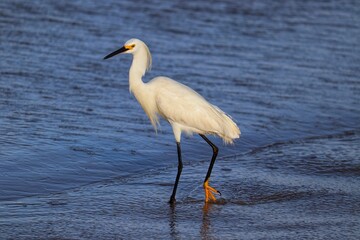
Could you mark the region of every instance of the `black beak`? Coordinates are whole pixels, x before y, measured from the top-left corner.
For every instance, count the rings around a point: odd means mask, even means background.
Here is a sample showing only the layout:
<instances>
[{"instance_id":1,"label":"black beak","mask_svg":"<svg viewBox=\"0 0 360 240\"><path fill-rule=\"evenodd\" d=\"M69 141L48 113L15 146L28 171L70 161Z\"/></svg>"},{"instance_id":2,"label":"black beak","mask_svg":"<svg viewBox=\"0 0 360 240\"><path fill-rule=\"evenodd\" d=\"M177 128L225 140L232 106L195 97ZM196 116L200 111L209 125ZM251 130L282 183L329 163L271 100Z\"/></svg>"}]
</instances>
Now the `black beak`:
<instances>
[{"instance_id":1,"label":"black beak","mask_svg":"<svg viewBox=\"0 0 360 240\"><path fill-rule=\"evenodd\" d=\"M128 50L127 47L126 49L124 45L123 47L109 54L103 58L104 60L112 57L116 55L124 52Z\"/></svg>"}]
</instances>

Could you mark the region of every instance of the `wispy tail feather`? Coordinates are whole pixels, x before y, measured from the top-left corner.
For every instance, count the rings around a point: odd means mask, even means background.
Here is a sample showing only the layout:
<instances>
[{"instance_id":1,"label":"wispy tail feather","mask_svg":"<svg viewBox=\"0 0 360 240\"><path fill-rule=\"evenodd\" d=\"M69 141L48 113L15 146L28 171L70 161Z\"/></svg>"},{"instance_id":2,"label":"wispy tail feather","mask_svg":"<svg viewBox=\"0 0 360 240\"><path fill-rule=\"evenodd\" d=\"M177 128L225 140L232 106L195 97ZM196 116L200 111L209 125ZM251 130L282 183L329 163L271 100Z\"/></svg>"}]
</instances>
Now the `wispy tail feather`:
<instances>
[{"instance_id":1,"label":"wispy tail feather","mask_svg":"<svg viewBox=\"0 0 360 240\"><path fill-rule=\"evenodd\" d=\"M226 144L233 144L235 139L239 139L241 132L239 128L235 122L232 119L230 115L228 115L216 106L213 105L214 109L219 117L219 124L220 128L218 132L216 134L224 140L222 141Z\"/></svg>"}]
</instances>

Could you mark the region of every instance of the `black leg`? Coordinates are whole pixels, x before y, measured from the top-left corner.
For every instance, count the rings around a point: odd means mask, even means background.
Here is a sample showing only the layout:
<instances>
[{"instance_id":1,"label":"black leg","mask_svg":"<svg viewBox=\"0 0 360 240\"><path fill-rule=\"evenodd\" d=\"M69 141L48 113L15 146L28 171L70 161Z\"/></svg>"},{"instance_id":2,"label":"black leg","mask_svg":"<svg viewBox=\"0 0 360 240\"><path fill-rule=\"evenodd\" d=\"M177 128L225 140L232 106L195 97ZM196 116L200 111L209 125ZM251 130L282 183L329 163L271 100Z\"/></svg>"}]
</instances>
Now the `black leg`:
<instances>
[{"instance_id":1,"label":"black leg","mask_svg":"<svg viewBox=\"0 0 360 240\"><path fill-rule=\"evenodd\" d=\"M170 198L170 199L169 203L171 204L175 203L175 197L178 184L182 170L183 167L181 155L181 151L180 142L177 142L177 146L178 160L178 170L174 186L172 194Z\"/></svg>"},{"instance_id":2,"label":"black leg","mask_svg":"<svg viewBox=\"0 0 360 240\"><path fill-rule=\"evenodd\" d=\"M205 178L204 182L208 181L208 180L210 177L212 170L213 167L218 153L218 149L216 145L211 142L205 135L201 134L198 134L212 147L213 153L213 154L208 171Z\"/></svg>"}]
</instances>

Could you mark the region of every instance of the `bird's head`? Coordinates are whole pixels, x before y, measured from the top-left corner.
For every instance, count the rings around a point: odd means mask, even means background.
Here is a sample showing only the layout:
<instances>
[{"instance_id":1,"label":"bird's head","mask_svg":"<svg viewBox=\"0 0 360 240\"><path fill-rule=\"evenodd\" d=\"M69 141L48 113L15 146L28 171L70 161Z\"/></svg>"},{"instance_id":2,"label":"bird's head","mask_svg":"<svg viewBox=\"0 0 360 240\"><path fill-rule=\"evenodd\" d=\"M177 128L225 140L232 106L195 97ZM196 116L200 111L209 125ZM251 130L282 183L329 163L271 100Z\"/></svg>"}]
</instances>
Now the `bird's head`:
<instances>
[{"instance_id":1,"label":"bird's head","mask_svg":"<svg viewBox=\"0 0 360 240\"><path fill-rule=\"evenodd\" d=\"M147 48L145 44L145 43L138 39L130 39L120 48L104 57L104 59L107 59L119 54L124 53L128 53L135 54L141 47L142 49L145 45L146 50Z\"/></svg>"},{"instance_id":2,"label":"bird's head","mask_svg":"<svg viewBox=\"0 0 360 240\"><path fill-rule=\"evenodd\" d=\"M138 59L142 59L140 61L141 69L143 69L143 74L145 74L145 71L149 71L151 69L152 59L149 49L146 44L142 41L138 39L133 38L133 39L128 40L121 48L111 53L104 57L104 59L107 59L119 54L124 53L129 53L134 55L134 58L136 55Z\"/></svg>"}]
</instances>

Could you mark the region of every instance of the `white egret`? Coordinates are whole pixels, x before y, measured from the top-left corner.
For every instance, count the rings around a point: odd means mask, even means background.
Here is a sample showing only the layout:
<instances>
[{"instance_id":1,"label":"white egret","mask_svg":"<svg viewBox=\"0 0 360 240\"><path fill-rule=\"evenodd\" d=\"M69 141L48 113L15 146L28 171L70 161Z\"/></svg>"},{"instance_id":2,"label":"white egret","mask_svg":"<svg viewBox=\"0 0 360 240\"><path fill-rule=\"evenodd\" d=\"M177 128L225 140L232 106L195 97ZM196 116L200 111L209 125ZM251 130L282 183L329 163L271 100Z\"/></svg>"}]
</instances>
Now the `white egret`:
<instances>
[{"instance_id":1,"label":"white egret","mask_svg":"<svg viewBox=\"0 0 360 240\"><path fill-rule=\"evenodd\" d=\"M146 44L138 39L130 39L119 49L104 57L104 60L121 53L128 53L133 55L132 63L129 72L129 88L136 98L149 118L156 131L159 121L158 117L160 116L170 123L176 140L178 157L178 170L172 194L170 198L170 203L174 203L177 188L179 180L183 167L182 162L180 142L182 132L189 133L197 133L212 147L213 153L212 158L203 185L205 193L205 202L216 201L214 194L219 194L221 193L209 185L209 180L216 157L218 153L218 148L204 135L209 134L216 135L222 138L225 143L233 143L234 139L239 138L240 134L240 130L230 117L217 107L209 103L199 94L190 88L169 78L161 76L153 79L147 83L142 82L142 78L151 67L152 60L150 52Z\"/></svg>"}]
</instances>

